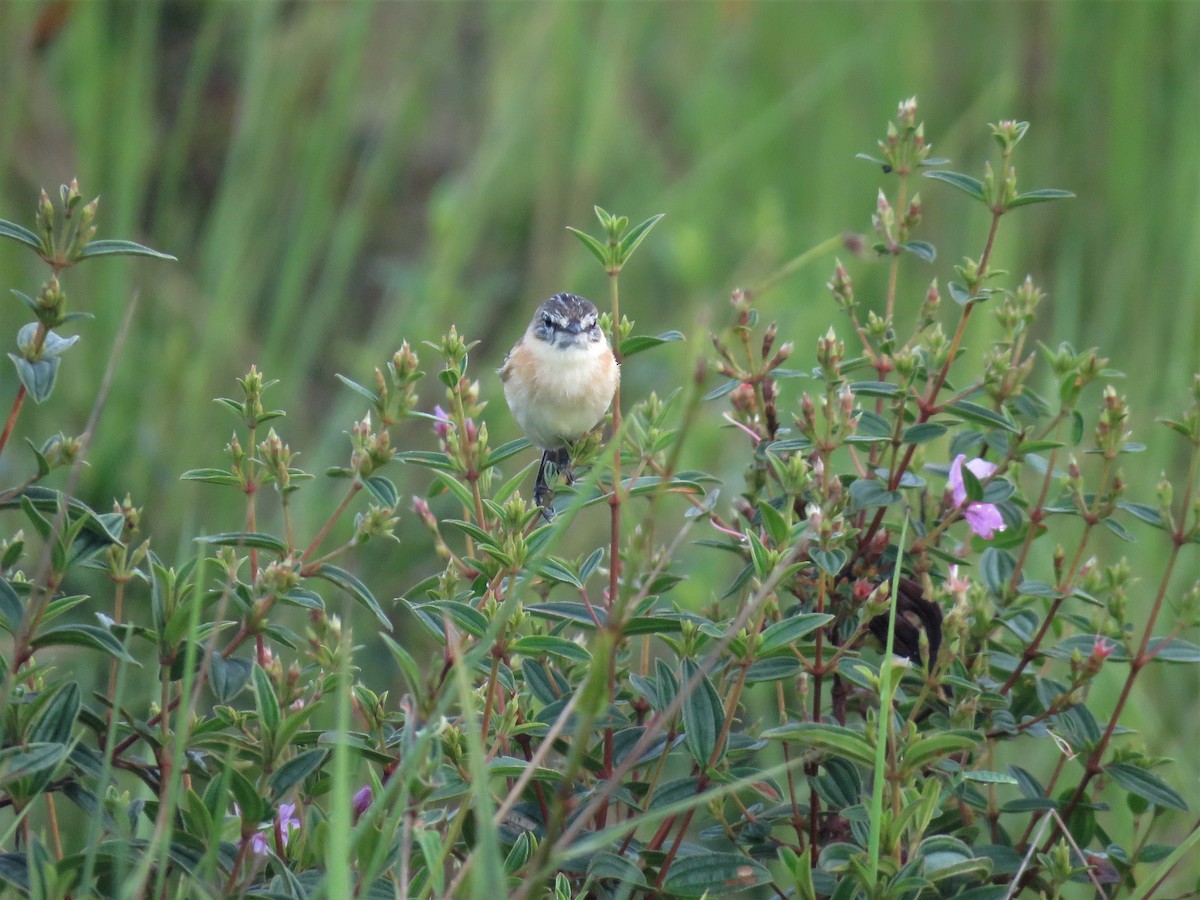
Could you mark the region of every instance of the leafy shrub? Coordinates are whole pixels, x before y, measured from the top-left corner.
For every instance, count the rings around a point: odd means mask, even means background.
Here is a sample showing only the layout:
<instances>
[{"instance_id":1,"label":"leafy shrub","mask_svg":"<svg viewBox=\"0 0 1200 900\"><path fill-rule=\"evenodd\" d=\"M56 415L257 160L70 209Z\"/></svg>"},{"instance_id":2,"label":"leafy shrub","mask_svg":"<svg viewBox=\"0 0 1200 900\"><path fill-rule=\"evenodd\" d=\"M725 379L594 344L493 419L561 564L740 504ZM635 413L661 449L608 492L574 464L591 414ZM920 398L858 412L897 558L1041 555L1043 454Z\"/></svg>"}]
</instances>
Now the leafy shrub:
<instances>
[{"instance_id":1,"label":"leafy shrub","mask_svg":"<svg viewBox=\"0 0 1200 900\"><path fill-rule=\"evenodd\" d=\"M0 624L9 635L1 696L0 802L10 810L0 879L27 895L331 896L713 896L750 890L803 897L1006 897L1023 886L1048 895L1079 881L1106 895L1147 896L1190 847L1152 843L1162 812L1187 806L1120 723L1146 664L1197 662L1200 650L1179 635L1196 624L1200 587L1177 588L1175 575L1197 538L1196 476L1200 398L1170 427L1191 445L1187 482L1177 498L1165 478L1153 504L1125 500L1120 459L1134 452L1127 408L1096 351L1031 346L1030 327L1044 294L1030 278L1011 286L990 262L1002 221L1020 207L1070 196L1059 190L1019 191L1013 160L1025 123L992 125L1001 156L979 179L939 168L909 100L901 104L875 158L894 186L878 195L872 248L890 267L887 295L863 316L848 268L838 262L829 285L855 348L829 329L810 372L785 367L796 350L758 317L757 297L831 248L805 253L754 290L733 292L730 325L711 338L716 352L667 396L615 402L608 445L596 434L571 449L581 480L558 485L552 521L526 500L528 441L492 446L466 339L454 328L429 347L445 397L431 412L420 408L421 360L406 342L366 386L341 377L368 405L349 433L349 460L323 474L346 482L344 496L314 535L294 533L291 508L309 475L271 425L270 382L253 366L224 404L237 421L222 464L182 476L243 493L246 516L170 566L139 533L140 512L129 499L102 514L73 497L108 384L84 435L32 444L30 475L0 494L0 506L24 526L3 543ZM25 398L46 402L69 339L52 330L73 320L59 276L74 264L111 254L165 255L126 241L93 241L95 209L70 185L57 212L43 193L34 231L0 221L0 234L30 246L52 269L37 298L19 294L36 318L18 334L19 389L0 443L3 452ZM938 281L911 306L896 291L899 266L935 262L935 248L914 238L924 209L914 184L921 173L985 205L992 222L980 255L955 267L945 307ZM423 521L439 573L407 588L394 613L353 571L356 553L385 552L399 515ZM639 336L619 310L619 274L659 218L636 225L597 208L600 237L575 232L609 275L612 310L604 324L622 361L683 335ZM1129 604L1130 566L1088 556L1097 533L1130 539L1129 525L1159 533L1171 547L1149 600ZM723 407L729 456L744 465L744 482L725 506L714 475L680 469L686 442ZM689 573L681 551L690 544L730 562L730 578L703 608L680 608L671 592ZM379 628L405 683L395 698L355 646L339 597L365 610L360 629ZM998 330L978 380L958 375L968 324L988 307ZM574 559L557 550L576 518L606 516L612 541ZM1133 843L1113 836L1104 787L1113 785L1144 825ZM93 694L61 648L108 656L107 686ZM1126 672L1109 714L1094 711L1092 684L1106 665ZM394 447L392 429L411 417L427 419L433 449ZM386 472L396 461L429 486L409 507ZM1042 397L1030 386L1039 363L1053 372L1058 395ZM149 709L131 685L141 670L158 680ZM148 593L148 616L130 615L128 592ZM431 498L462 510L439 520ZM1026 747L1055 746L1048 766Z\"/></svg>"}]
</instances>

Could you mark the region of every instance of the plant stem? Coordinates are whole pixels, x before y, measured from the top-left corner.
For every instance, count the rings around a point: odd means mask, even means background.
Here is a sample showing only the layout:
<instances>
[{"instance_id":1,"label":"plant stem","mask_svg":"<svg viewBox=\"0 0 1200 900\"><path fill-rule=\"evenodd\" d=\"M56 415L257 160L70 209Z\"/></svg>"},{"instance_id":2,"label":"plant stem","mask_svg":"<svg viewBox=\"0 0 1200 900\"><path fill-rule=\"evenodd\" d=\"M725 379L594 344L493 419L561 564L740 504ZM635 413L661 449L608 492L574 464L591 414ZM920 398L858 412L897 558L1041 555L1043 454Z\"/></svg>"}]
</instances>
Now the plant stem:
<instances>
[{"instance_id":1,"label":"plant stem","mask_svg":"<svg viewBox=\"0 0 1200 900\"><path fill-rule=\"evenodd\" d=\"M301 562L306 561L325 539L336 522L345 511L355 496L363 488L360 479L355 478L339 505L328 518L310 544L301 556Z\"/></svg>"},{"instance_id":2,"label":"plant stem","mask_svg":"<svg viewBox=\"0 0 1200 900\"><path fill-rule=\"evenodd\" d=\"M23 383L18 388L14 401L7 419L2 433L0 433L0 455L6 446L23 403L27 391Z\"/></svg>"}]
</instances>

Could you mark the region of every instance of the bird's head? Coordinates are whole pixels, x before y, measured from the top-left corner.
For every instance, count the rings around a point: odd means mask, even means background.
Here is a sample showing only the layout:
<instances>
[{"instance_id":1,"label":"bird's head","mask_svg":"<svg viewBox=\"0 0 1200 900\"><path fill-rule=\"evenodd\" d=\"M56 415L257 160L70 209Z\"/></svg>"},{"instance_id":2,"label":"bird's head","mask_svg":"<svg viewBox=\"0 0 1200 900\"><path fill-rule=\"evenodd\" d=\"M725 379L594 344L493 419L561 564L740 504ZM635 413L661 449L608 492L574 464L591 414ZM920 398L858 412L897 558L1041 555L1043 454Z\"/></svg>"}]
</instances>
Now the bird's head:
<instances>
[{"instance_id":1,"label":"bird's head","mask_svg":"<svg viewBox=\"0 0 1200 900\"><path fill-rule=\"evenodd\" d=\"M594 304L579 296L564 292L552 296L538 308L528 329L529 336L559 350L586 348L593 344L607 342L598 322L599 314Z\"/></svg>"}]
</instances>

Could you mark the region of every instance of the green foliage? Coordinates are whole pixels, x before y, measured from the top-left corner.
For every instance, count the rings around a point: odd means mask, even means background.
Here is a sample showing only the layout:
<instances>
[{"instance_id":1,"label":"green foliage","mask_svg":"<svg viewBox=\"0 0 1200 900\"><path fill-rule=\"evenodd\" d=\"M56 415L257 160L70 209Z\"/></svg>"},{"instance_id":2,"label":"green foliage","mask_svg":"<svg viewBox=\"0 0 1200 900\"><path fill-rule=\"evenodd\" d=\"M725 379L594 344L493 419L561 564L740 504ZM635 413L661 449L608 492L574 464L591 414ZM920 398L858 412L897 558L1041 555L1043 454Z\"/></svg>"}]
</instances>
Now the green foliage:
<instances>
[{"instance_id":1,"label":"green foliage","mask_svg":"<svg viewBox=\"0 0 1200 900\"><path fill-rule=\"evenodd\" d=\"M1027 330L1044 296L1031 277L1012 285L992 262L1003 220L1066 191L1019 191L1013 157L1027 123L993 125L1001 157L979 177L925 172L982 203L990 224L980 253L956 266L946 309L936 281L912 302L896 277L864 319L849 268L838 262L828 285L854 349L829 327L806 373L784 367L798 350L760 317L759 292L736 291L708 355L660 394L616 399L605 446L597 432L570 448L577 481L554 485L558 515L549 524L526 498L525 441L493 445L469 342L455 329L423 345L439 362L431 378L407 342L364 383L336 376L365 411L348 429L344 463L323 473L342 495L318 516L297 516L316 481L276 430L287 419L263 399L273 384L253 365L219 407L234 417L224 461L180 476L238 497L242 510L168 564L142 535L142 513L129 498L100 514L72 496L89 450L88 438L33 443L28 475L0 493L0 508L14 525L1 548L0 624L8 634L0 708L0 799L12 815L0 863L4 884L26 895L494 896L723 895L758 889L815 898L999 897L1017 885L1050 894L1077 880L1137 895L1180 857L1166 842L1148 843L1164 811L1189 808L1164 760L1136 744L1123 720L1149 666L1200 662L1200 651L1180 635L1200 622L1200 583L1181 592L1175 582L1199 544L1200 387L1169 429L1188 444L1190 473L1178 496L1165 478L1153 503L1129 501L1121 461L1142 446L1131 441L1128 406L1096 352L1031 347ZM68 186L57 213L44 193L34 230L0 222L0 230L52 268L13 358L21 381L0 446L4 452L25 396L47 400L66 340L50 330L68 320L60 272L110 253L171 258L127 241L91 241L96 208ZM913 100L903 101L878 148L889 181L876 202L874 251L892 271L937 260L934 245L914 239L926 209L912 189L921 170L936 166ZM680 331L642 338L619 312L619 275L660 217L635 225L597 208L603 240L573 229L609 277L612 333L619 358L680 341ZM1136 575L1122 558L1088 558L1100 533L1133 539L1124 522L1170 547L1145 602L1127 602ZM381 584L359 574L363 556L394 559L396 523L410 515L423 529L427 578L397 566ZM741 469L741 483L680 467L699 422L724 420L725 460ZM399 697L385 690L354 640L352 607L379 632L406 682ZM727 574L702 607L678 602L697 552ZM987 308L994 334L978 378L962 370L964 338ZM570 527L608 508L608 542L573 554ZM107 689L90 691L62 647L105 664ZM1113 796L1145 824L1136 842L1115 837ZM1004 764L1038 741L1057 745L1059 764ZM1112 710L1092 698L1097 679L1115 671L1124 684ZM146 675L157 694L154 706L130 702L129 681ZM1052 371L1056 397L1036 391L1037 362ZM148 617L129 613L129 592L148 593ZM416 393L431 384L445 399L427 411ZM68 825L67 804L86 812L86 829ZM426 486L402 504L399 478Z\"/></svg>"}]
</instances>

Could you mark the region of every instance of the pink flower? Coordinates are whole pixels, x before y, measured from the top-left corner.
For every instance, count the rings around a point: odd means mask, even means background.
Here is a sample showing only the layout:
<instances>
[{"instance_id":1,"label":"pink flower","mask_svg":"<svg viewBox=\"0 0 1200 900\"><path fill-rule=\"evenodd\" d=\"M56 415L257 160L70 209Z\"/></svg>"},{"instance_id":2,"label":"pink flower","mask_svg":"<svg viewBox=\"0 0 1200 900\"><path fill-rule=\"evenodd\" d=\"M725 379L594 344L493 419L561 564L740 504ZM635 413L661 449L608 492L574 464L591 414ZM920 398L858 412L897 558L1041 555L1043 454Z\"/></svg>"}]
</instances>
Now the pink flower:
<instances>
[{"instance_id":1,"label":"pink flower","mask_svg":"<svg viewBox=\"0 0 1200 900\"><path fill-rule=\"evenodd\" d=\"M1097 635L1094 640L1092 651L1092 657L1097 661L1102 662L1108 658L1112 653L1116 646L1115 642L1110 641L1102 635Z\"/></svg>"},{"instance_id":2,"label":"pink flower","mask_svg":"<svg viewBox=\"0 0 1200 900\"><path fill-rule=\"evenodd\" d=\"M968 501L967 492L963 480L962 469L964 465L979 480L986 479L994 473L996 466L980 458L967 461L964 454L959 454L952 463L948 481L955 507L962 509L963 515L972 531L984 539L991 539L997 531L1003 531L1006 527L999 510L995 504L978 501Z\"/></svg>"},{"instance_id":3,"label":"pink flower","mask_svg":"<svg viewBox=\"0 0 1200 900\"><path fill-rule=\"evenodd\" d=\"M956 598L965 596L970 587L970 581L965 577L959 578L959 565L952 565L948 567L948 578L946 586L950 593Z\"/></svg>"}]
</instances>

